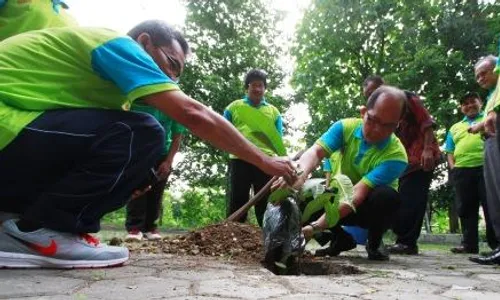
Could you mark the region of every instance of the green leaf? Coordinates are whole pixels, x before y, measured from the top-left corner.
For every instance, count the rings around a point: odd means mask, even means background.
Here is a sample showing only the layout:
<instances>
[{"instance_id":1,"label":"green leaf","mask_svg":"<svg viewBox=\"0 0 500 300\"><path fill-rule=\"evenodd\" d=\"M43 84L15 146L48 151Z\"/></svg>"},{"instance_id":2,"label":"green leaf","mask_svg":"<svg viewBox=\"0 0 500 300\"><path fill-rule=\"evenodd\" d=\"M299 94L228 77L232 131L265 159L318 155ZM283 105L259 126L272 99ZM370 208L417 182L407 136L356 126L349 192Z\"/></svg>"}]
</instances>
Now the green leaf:
<instances>
[{"instance_id":1,"label":"green leaf","mask_svg":"<svg viewBox=\"0 0 500 300\"><path fill-rule=\"evenodd\" d=\"M327 203L329 203L331 199L334 199L335 195L332 193L322 193L324 194L319 195L307 203L307 204L302 214L301 222L304 223L308 221L314 213L315 213L323 209Z\"/></svg>"},{"instance_id":2,"label":"green leaf","mask_svg":"<svg viewBox=\"0 0 500 300\"><path fill-rule=\"evenodd\" d=\"M280 202L293 193L293 191L288 188L281 188L274 191L270 194L268 198L268 202L275 204Z\"/></svg>"},{"instance_id":3,"label":"green leaf","mask_svg":"<svg viewBox=\"0 0 500 300\"><path fill-rule=\"evenodd\" d=\"M353 199L353 186L352 182L349 177L343 174L338 174L333 177L333 178L331 182L331 186L332 188L336 188L338 189L338 193L336 195L335 199L337 203L344 202L352 203Z\"/></svg>"},{"instance_id":4,"label":"green leaf","mask_svg":"<svg viewBox=\"0 0 500 300\"><path fill-rule=\"evenodd\" d=\"M335 201L335 197L331 197L333 201L330 201L326 202L324 207L326 215L326 220L328 227L329 228L337 224L340 218L339 207L339 201Z\"/></svg>"},{"instance_id":5,"label":"green leaf","mask_svg":"<svg viewBox=\"0 0 500 300\"><path fill-rule=\"evenodd\" d=\"M307 198L311 197L316 198L316 196L320 195L320 194L324 193L325 189L324 182L325 184L325 179L319 178L313 178L311 179L306 180L301 189L299 194L299 198L302 202L303 201Z\"/></svg>"}]
</instances>

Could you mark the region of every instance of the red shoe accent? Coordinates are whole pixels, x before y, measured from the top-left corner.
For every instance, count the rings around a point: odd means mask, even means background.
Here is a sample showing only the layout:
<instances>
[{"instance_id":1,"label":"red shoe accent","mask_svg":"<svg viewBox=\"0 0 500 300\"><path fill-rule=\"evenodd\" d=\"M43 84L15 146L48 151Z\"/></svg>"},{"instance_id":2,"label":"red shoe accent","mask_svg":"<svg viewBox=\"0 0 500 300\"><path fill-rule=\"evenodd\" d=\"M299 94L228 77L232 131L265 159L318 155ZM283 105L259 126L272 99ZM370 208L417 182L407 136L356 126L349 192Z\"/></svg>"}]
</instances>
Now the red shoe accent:
<instances>
[{"instance_id":1,"label":"red shoe accent","mask_svg":"<svg viewBox=\"0 0 500 300\"><path fill-rule=\"evenodd\" d=\"M99 239L95 237L90 234L86 233L81 233L80 235L80 239L81 238L87 242L87 243L91 245L98 246L100 244L100 240Z\"/></svg>"},{"instance_id":2,"label":"red shoe accent","mask_svg":"<svg viewBox=\"0 0 500 300\"><path fill-rule=\"evenodd\" d=\"M22 243L31 249L45 256L54 256L56 253L58 248L56 242L53 240L51 240L49 245L45 246L26 241L12 235L8 233L5 233L8 235Z\"/></svg>"}]
</instances>

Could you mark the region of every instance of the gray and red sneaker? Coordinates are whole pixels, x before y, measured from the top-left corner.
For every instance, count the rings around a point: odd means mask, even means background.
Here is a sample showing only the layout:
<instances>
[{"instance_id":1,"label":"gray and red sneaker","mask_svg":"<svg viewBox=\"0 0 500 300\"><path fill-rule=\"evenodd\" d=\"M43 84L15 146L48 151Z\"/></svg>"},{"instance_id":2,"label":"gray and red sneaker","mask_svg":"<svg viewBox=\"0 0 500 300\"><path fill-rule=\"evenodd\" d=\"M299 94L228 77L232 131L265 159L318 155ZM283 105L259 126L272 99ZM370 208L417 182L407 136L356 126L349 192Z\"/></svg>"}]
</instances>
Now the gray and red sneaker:
<instances>
[{"instance_id":1,"label":"gray and red sneaker","mask_svg":"<svg viewBox=\"0 0 500 300\"><path fill-rule=\"evenodd\" d=\"M31 232L23 232L19 230L16 224L16 220L10 219L4 221L0 229L0 268L60 268L64 269L75 268L93 268L108 267L122 265L129 257L129 252L127 248L123 247L110 246L100 243L98 239L89 234L78 234L64 233L44 228Z\"/></svg>"}]
</instances>

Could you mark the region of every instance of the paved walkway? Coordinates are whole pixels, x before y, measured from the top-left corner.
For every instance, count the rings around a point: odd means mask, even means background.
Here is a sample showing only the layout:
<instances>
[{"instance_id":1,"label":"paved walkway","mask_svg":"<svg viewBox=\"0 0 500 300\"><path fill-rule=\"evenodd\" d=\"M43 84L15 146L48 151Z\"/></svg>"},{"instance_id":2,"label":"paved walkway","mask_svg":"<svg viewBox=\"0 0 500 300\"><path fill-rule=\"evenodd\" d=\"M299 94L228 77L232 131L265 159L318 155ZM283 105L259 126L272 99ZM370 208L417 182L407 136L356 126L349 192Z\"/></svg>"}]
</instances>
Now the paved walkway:
<instances>
[{"instance_id":1,"label":"paved walkway","mask_svg":"<svg viewBox=\"0 0 500 300\"><path fill-rule=\"evenodd\" d=\"M389 262L368 262L363 248L359 248L339 257L329 259L334 263L357 266L366 273L358 275L294 276L276 276L260 266L245 266L232 264L218 260L196 257L181 257L169 255L135 255L126 266L120 268L87 270L0 270L0 299L20 299L29 300L38 299L75 300L98 299L166 299L181 300L198 299L202 300L223 299L281 299L286 300L305 299L309 300L318 299L410 299L427 300L450 299L465 299L500 300L500 271L498 267L477 265L468 261L466 256L429 251L415 257L392 256Z\"/></svg>"}]
</instances>

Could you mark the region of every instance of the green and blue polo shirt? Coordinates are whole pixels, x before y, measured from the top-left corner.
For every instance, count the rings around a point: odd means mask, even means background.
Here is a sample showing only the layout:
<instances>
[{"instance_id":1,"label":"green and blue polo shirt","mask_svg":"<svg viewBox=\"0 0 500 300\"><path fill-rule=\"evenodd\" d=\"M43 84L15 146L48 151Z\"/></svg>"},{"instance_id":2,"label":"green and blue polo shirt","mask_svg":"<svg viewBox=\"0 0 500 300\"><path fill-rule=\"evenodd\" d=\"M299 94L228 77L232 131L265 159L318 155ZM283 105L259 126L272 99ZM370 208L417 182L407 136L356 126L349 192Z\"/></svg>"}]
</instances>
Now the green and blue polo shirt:
<instances>
[{"instance_id":1,"label":"green and blue polo shirt","mask_svg":"<svg viewBox=\"0 0 500 300\"><path fill-rule=\"evenodd\" d=\"M237 128L244 137L268 155L276 155L273 149L265 143L255 134L255 130L245 119L253 117L245 114L263 114L268 120L274 124L272 128L277 130L278 134L282 137L283 133L283 127L282 118L277 108L270 104L264 99L255 107L248 97L245 98L233 101L232 103L228 105L223 114L223 116ZM254 109L249 110L245 109L243 112L243 107L247 108L250 107ZM235 156L230 154L230 158L238 158Z\"/></svg>"},{"instance_id":2,"label":"green and blue polo shirt","mask_svg":"<svg viewBox=\"0 0 500 300\"><path fill-rule=\"evenodd\" d=\"M324 158L322 164L324 173L325 172L336 173L337 169L338 169L338 165L341 158L341 151L335 151L335 152L328 157L329 158Z\"/></svg>"},{"instance_id":3,"label":"green and blue polo shirt","mask_svg":"<svg viewBox=\"0 0 500 300\"><path fill-rule=\"evenodd\" d=\"M66 12L64 8L66 6L63 1L59 0L0 0L0 41L18 34L29 31L55 27L77 26L76 21L70 16Z\"/></svg>"},{"instance_id":4,"label":"green and blue polo shirt","mask_svg":"<svg viewBox=\"0 0 500 300\"><path fill-rule=\"evenodd\" d=\"M455 159L455 167L459 167L468 168L482 166L484 161L484 142L480 134L474 134L468 132L469 127L479 122L483 121L483 114L479 114L474 118L468 118L467 116L459 122L452 126L447 134L445 146L445 152L453 155Z\"/></svg>"},{"instance_id":5,"label":"green and blue polo shirt","mask_svg":"<svg viewBox=\"0 0 500 300\"><path fill-rule=\"evenodd\" d=\"M337 150L342 150L341 159L340 172L349 177L354 185L360 181L372 188L384 185L390 186L396 190L398 187L398 179L408 165L406 152L404 147L398 138L393 134L386 139L375 144L370 144L364 139L362 129L363 123L362 119L356 119L352 118L338 121L332 125L329 129L316 143L324 149L328 157Z\"/></svg>"},{"instance_id":6,"label":"green and blue polo shirt","mask_svg":"<svg viewBox=\"0 0 500 300\"><path fill-rule=\"evenodd\" d=\"M17 35L0 42L0 150L9 144L24 127L47 110L66 108L95 108L128 110L133 101L144 96L164 91L180 90L178 85L163 73L150 56L131 38L106 29L98 28L68 27L32 31Z\"/></svg>"},{"instance_id":7,"label":"green and blue polo shirt","mask_svg":"<svg viewBox=\"0 0 500 300\"><path fill-rule=\"evenodd\" d=\"M163 113L157 109L145 103L139 99L134 102L129 110L136 112L146 113L151 115L161 124L165 131L165 142L164 149L162 154L167 155L170 149L172 141L173 136L179 134L183 134L187 131L182 125L170 118Z\"/></svg>"}]
</instances>

